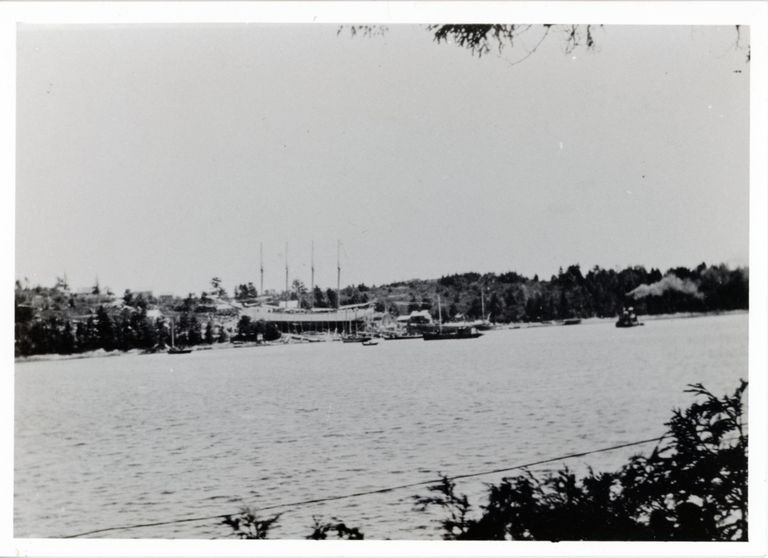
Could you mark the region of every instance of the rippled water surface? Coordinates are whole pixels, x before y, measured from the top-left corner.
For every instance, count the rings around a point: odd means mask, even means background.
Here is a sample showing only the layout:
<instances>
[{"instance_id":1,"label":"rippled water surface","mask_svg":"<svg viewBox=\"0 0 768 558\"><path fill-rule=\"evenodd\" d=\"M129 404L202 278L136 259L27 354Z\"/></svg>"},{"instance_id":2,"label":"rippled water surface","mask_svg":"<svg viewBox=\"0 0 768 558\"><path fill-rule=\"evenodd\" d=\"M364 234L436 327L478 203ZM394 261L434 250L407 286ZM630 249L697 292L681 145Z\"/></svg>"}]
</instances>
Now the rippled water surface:
<instances>
[{"instance_id":1,"label":"rippled water surface","mask_svg":"<svg viewBox=\"0 0 768 558\"><path fill-rule=\"evenodd\" d=\"M747 377L747 314L650 321L643 327L623 330L606 321L575 326L493 331L474 341L386 341L375 347L330 343L204 351L183 355L154 355L20 363L15 366L15 537L61 536L106 527L235 512L243 505L262 506L344 494L432 479L441 472L451 475L494 469L660 435L673 407L687 405L691 398L682 391L688 383L701 382L718 394L735 388L738 378ZM413 510L412 497L423 487L286 510L272 536L301 539L309 533L313 515L339 518L365 532L367 538L436 539L441 535L434 516ZM229 530L214 520L107 533L111 537L226 537ZM570 467L616 468L635 450L623 450L567 461ZM459 482L459 488L479 504L484 482L499 482L500 474Z\"/></svg>"}]
</instances>

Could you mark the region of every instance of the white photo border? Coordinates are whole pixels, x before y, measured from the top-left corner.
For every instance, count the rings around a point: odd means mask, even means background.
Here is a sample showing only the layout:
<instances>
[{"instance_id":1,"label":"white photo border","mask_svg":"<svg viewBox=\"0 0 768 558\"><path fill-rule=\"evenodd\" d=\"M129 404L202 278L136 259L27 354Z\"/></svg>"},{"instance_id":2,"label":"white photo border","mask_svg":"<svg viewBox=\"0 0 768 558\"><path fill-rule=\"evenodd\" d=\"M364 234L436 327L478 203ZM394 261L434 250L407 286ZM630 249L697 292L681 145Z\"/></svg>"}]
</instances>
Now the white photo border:
<instances>
[{"instance_id":1,"label":"white photo border","mask_svg":"<svg viewBox=\"0 0 768 558\"><path fill-rule=\"evenodd\" d=\"M766 438L766 406L768 391L766 380L767 299L768 211L768 78L768 3L763 1L645 2L542 2L200 2L12 2L0 4L0 101L1 105L0 152L2 231L4 289L0 289L0 307L6 318L0 321L3 368L0 405L3 415L0 439L4 455L9 457L0 469L0 556L373 556L503 556L508 555L549 556L766 556ZM750 526L748 543L486 542L368 541L304 541L282 540L246 541L107 539L13 539L13 405L12 296L10 287L14 280L15 182L15 96L16 32L18 24L182 24L230 22L295 23L462 23L503 22L659 25L749 25L751 48L750 79L750 215L749 412L750 433L749 478Z\"/></svg>"}]
</instances>

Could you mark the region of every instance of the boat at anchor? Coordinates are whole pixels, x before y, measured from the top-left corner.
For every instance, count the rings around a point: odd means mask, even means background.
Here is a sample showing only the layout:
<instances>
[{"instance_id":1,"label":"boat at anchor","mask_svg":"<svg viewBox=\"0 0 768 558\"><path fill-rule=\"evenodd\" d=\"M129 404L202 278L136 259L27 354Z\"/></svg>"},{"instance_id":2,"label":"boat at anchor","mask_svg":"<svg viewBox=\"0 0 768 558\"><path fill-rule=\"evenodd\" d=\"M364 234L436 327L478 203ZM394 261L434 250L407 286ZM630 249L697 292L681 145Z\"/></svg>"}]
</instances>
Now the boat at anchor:
<instances>
[{"instance_id":1,"label":"boat at anchor","mask_svg":"<svg viewBox=\"0 0 768 558\"><path fill-rule=\"evenodd\" d=\"M473 327L469 328L458 328L451 330L446 330L423 334L423 340L437 340L460 339L473 339L482 336L483 334Z\"/></svg>"},{"instance_id":2,"label":"boat at anchor","mask_svg":"<svg viewBox=\"0 0 768 558\"><path fill-rule=\"evenodd\" d=\"M476 327L470 326L452 326L449 324L443 324L442 319L441 304L440 297L438 294L438 329L435 331L423 333L423 340L440 340L463 339L470 339L477 338L484 335L478 331Z\"/></svg>"},{"instance_id":3,"label":"boat at anchor","mask_svg":"<svg viewBox=\"0 0 768 558\"><path fill-rule=\"evenodd\" d=\"M171 323L171 345L166 352L169 354L187 354L192 352L191 348L176 347L175 342L175 334L174 321L172 318Z\"/></svg>"}]
</instances>

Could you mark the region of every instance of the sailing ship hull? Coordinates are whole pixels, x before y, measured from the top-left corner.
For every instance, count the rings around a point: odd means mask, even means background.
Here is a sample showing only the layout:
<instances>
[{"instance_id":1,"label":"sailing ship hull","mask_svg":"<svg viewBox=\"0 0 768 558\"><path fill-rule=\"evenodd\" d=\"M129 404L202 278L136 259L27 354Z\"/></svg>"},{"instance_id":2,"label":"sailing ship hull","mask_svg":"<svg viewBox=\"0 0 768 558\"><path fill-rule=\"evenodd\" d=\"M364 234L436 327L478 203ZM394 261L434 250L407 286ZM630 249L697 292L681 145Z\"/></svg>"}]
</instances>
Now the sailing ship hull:
<instances>
[{"instance_id":1,"label":"sailing ship hull","mask_svg":"<svg viewBox=\"0 0 768 558\"><path fill-rule=\"evenodd\" d=\"M369 337L364 337L355 336L351 337L346 337L342 338L342 342L345 343L363 343L371 340L373 338Z\"/></svg>"},{"instance_id":2,"label":"sailing ship hull","mask_svg":"<svg viewBox=\"0 0 768 558\"><path fill-rule=\"evenodd\" d=\"M348 308L321 310L304 310L286 311L276 308L261 306L251 306L242 308L241 314L250 317L252 321L262 321L272 324L283 333L297 333L302 335L306 332L325 332L330 331L351 334L365 328L366 324L373 320L374 312L373 305L358 305L358 308Z\"/></svg>"},{"instance_id":3,"label":"sailing ship hull","mask_svg":"<svg viewBox=\"0 0 768 558\"><path fill-rule=\"evenodd\" d=\"M397 335L393 336L390 336L385 339L389 340L401 340L418 339L422 339L423 335Z\"/></svg>"}]
</instances>

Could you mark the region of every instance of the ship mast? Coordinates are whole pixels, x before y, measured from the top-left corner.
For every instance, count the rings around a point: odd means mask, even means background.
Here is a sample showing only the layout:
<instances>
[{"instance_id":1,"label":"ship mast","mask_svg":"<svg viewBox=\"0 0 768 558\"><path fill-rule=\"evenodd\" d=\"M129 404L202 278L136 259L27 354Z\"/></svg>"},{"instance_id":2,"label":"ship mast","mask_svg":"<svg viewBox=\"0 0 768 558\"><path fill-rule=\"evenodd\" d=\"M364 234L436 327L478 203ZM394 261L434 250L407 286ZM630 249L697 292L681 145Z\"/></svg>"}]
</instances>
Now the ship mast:
<instances>
[{"instance_id":1,"label":"ship mast","mask_svg":"<svg viewBox=\"0 0 768 558\"><path fill-rule=\"evenodd\" d=\"M259 294L262 295L264 294L264 276L263 253L263 242L260 242L260 287Z\"/></svg>"},{"instance_id":2,"label":"ship mast","mask_svg":"<svg viewBox=\"0 0 768 558\"><path fill-rule=\"evenodd\" d=\"M288 285L289 279L288 255L288 242L286 242L285 249L285 292L286 300L285 307L287 311L287 307L288 309L289 293Z\"/></svg>"},{"instance_id":3,"label":"ship mast","mask_svg":"<svg viewBox=\"0 0 768 558\"><path fill-rule=\"evenodd\" d=\"M310 307L314 309L314 275L315 271L314 260L314 241L312 241L311 248L311 277L310 290L309 288L310 294Z\"/></svg>"},{"instance_id":4,"label":"ship mast","mask_svg":"<svg viewBox=\"0 0 768 558\"><path fill-rule=\"evenodd\" d=\"M340 240L337 240L337 310L340 306L340 275L341 271L340 260Z\"/></svg>"},{"instance_id":5,"label":"ship mast","mask_svg":"<svg viewBox=\"0 0 768 558\"><path fill-rule=\"evenodd\" d=\"M438 293L437 297L438 303L438 315L439 323L440 333L442 333L443 327L442 321L441 304L440 296Z\"/></svg>"}]
</instances>

